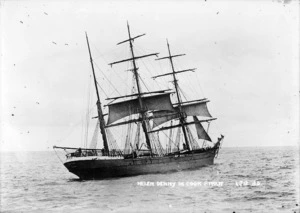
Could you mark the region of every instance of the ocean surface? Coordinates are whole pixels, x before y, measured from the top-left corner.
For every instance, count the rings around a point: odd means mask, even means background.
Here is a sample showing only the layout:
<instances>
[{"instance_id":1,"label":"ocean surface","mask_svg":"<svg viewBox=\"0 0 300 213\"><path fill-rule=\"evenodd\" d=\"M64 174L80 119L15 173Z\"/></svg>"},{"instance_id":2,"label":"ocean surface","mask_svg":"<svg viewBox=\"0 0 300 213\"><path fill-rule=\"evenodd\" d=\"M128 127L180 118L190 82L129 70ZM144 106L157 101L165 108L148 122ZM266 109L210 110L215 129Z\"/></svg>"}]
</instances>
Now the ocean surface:
<instances>
[{"instance_id":1,"label":"ocean surface","mask_svg":"<svg viewBox=\"0 0 300 213\"><path fill-rule=\"evenodd\" d=\"M190 171L182 171L174 173L149 175L93 181L79 181L77 177L69 172L62 164L54 151L44 152L19 152L1 153L0 188L0 212L128 212L237 212L291 212L299 212L299 150L295 147L272 147L252 148L222 148L214 165Z\"/></svg>"}]
</instances>

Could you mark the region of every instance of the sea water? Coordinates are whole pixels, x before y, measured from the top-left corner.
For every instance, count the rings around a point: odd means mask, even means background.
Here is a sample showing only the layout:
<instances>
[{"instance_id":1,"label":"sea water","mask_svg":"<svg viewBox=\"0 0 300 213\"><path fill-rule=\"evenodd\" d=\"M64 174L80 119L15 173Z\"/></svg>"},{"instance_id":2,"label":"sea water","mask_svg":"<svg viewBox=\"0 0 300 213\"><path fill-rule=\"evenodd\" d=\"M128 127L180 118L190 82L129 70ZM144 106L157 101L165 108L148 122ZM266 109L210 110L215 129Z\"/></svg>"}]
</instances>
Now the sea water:
<instances>
[{"instance_id":1,"label":"sea water","mask_svg":"<svg viewBox=\"0 0 300 213\"><path fill-rule=\"evenodd\" d=\"M214 165L209 166L194 170L163 174L142 175L131 177L89 181L79 181L77 177L69 172L62 164L54 151L42 152L19 152L1 153L0 198L0 212L208 212L299 212L299 150L295 147L254 147L252 148L222 148Z\"/></svg>"}]
</instances>

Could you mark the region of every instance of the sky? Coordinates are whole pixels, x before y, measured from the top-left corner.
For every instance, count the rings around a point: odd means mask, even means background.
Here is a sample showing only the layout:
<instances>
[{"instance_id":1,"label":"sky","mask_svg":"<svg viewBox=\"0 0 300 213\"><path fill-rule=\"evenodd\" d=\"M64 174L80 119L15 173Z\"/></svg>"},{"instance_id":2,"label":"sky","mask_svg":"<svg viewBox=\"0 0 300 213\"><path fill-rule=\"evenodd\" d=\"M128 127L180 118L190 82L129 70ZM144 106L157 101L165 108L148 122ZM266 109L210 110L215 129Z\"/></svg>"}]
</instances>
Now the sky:
<instances>
[{"instance_id":1,"label":"sky","mask_svg":"<svg viewBox=\"0 0 300 213\"><path fill-rule=\"evenodd\" d=\"M209 0L197 1L193 0L183 1L167 0L159 1L7 1L1 0L1 63L1 114L0 145L1 151L28 151L51 150L53 145L64 146L81 146L85 137L84 125L88 122L86 113L88 109L95 108L95 93L91 79L91 67L85 37L87 31L90 42L103 105L107 104L107 97L130 94L131 89L129 85L132 80L128 64L116 65L111 68L108 63L129 57L128 44L116 45L120 41L127 39L127 20L133 35L147 34L134 42L137 55L154 53L158 52L160 57L167 56L166 38L170 42L172 54L187 54L175 60L176 70L192 68L197 68L196 72L179 76L179 84L190 99L209 98L208 107L213 116L218 119L212 125L212 134L225 136L223 147L268 146L296 146L299 142L299 1L263 0L223 1ZM171 88L170 79L160 79L154 80L150 77L171 71L167 61L155 61L155 56L139 61L140 74L148 89L153 90ZM89 129L93 129L93 119Z\"/></svg>"}]
</instances>

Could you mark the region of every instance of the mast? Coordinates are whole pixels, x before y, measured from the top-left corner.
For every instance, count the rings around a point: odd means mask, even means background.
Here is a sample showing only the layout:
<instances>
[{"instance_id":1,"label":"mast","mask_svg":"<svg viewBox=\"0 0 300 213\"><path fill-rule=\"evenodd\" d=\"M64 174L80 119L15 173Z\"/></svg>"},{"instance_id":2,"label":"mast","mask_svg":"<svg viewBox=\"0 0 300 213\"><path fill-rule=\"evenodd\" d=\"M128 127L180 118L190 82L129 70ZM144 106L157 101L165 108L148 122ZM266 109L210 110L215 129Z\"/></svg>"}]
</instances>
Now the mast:
<instances>
[{"instance_id":1,"label":"mast","mask_svg":"<svg viewBox=\"0 0 300 213\"><path fill-rule=\"evenodd\" d=\"M109 151L108 142L106 133L105 128L105 122L103 112L101 107L101 103L99 94L97 84L95 73L94 69L92 56L91 54L89 42L88 37L86 32L86 37L89 54L90 60L91 65L93 74L94 82L96 90L97 98L97 105L98 117L100 125L100 132L102 136L105 153L108 153Z\"/></svg>"},{"instance_id":2,"label":"mast","mask_svg":"<svg viewBox=\"0 0 300 213\"><path fill-rule=\"evenodd\" d=\"M132 60L133 66L133 71L136 81L137 88L138 92L138 97L140 109L140 114L142 117L142 128L145 135L147 145L151 151L152 149L148 132L145 120L146 116L146 109L144 109L143 104L143 102L141 96L141 90L139 80L138 69L136 65L135 56L134 54L132 41L130 31L129 24L127 23L128 32L130 48L132 57L134 59Z\"/></svg>"},{"instance_id":3,"label":"mast","mask_svg":"<svg viewBox=\"0 0 300 213\"><path fill-rule=\"evenodd\" d=\"M132 61L133 67L132 71L134 75L136 81L137 91L138 89L137 94L139 106L140 122L142 123L142 127L146 140L147 145L151 152L152 154L152 149L150 140L147 128L146 118L146 114L147 110L144 106L142 98L143 93L142 93L139 80L138 68L136 64L136 59L138 59L146 57L156 55L156 57L158 53L156 53L140 56L135 56L133 48L133 42L135 39L145 35L145 34L140 35L133 37L131 37L130 28L128 22L127 23L128 35L129 39L123 41L118 43L117 45L127 42L129 42L130 50L131 54L131 58L111 63L109 64L111 65L128 61Z\"/></svg>"},{"instance_id":4,"label":"mast","mask_svg":"<svg viewBox=\"0 0 300 213\"><path fill-rule=\"evenodd\" d=\"M153 77L154 78L168 75L172 75L175 89L177 97L178 104L178 108L180 117L179 121L184 135L185 144L186 144L188 150L191 150L187 134L185 127L186 123L186 116L184 112L182 110L182 103L179 92L178 85L178 81L175 74L189 71L193 71L196 69L190 69L178 71L175 71L173 62L172 58L174 57L183 56L186 54L175 55L171 55L170 46L167 39L167 44L169 56L157 59L155 60L168 59L169 59L171 64L172 72L166 74Z\"/></svg>"}]
</instances>

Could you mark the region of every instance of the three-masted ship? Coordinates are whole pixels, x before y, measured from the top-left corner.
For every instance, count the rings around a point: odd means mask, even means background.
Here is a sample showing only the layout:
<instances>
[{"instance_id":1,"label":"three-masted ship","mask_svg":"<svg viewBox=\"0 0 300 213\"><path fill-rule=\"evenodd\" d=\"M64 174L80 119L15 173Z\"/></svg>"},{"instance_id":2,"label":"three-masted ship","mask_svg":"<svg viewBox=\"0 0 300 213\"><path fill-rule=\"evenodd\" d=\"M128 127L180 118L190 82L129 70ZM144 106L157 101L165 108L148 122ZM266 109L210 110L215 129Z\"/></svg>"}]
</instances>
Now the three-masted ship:
<instances>
[{"instance_id":1,"label":"three-masted ship","mask_svg":"<svg viewBox=\"0 0 300 213\"><path fill-rule=\"evenodd\" d=\"M131 70L135 80L135 90L132 94L117 97L107 98L111 102L107 104L109 110L107 118L103 111L100 97L88 38L86 33L87 43L97 98L97 106L98 118L97 132L101 133L103 145L103 149L97 149L95 145L90 148L80 148L62 147L54 146L55 149L64 149L67 153L64 165L70 172L76 175L81 179L98 179L166 172L194 169L213 164L220 148L221 143L224 137L223 135L214 143L202 124L206 122L209 123L217 118L212 117L208 110L207 105L208 99L204 99L183 101L180 92L177 78L177 74L187 72L194 72L195 69L176 70L174 66L173 59L186 54L172 55L170 50L170 46L167 40L168 56L155 59L160 60L168 59L171 65L171 71L152 78L171 77L175 88L156 91L143 92L140 85L139 68L136 61L146 57L157 56L158 53L137 56L134 51L133 42L138 38L145 35L131 36L129 25L127 24L129 38L117 44L129 43L131 56L130 58L110 63L111 66L121 63L130 61L133 64ZM119 149L117 143L113 138L110 128L118 127L127 124L129 133L135 135L124 138L124 141L119 141L119 143L125 143L125 149ZM169 136L176 131L178 130L174 141L170 136L167 145L163 148L158 135L162 131L169 131ZM190 130L190 126L194 126L196 130L196 137L202 140L212 142L212 146L201 146ZM171 97L174 94L176 98L176 102L172 104ZM132 133L131 129L133 125L135 126L136 134Z\"/></svg>"}]
</instances>

